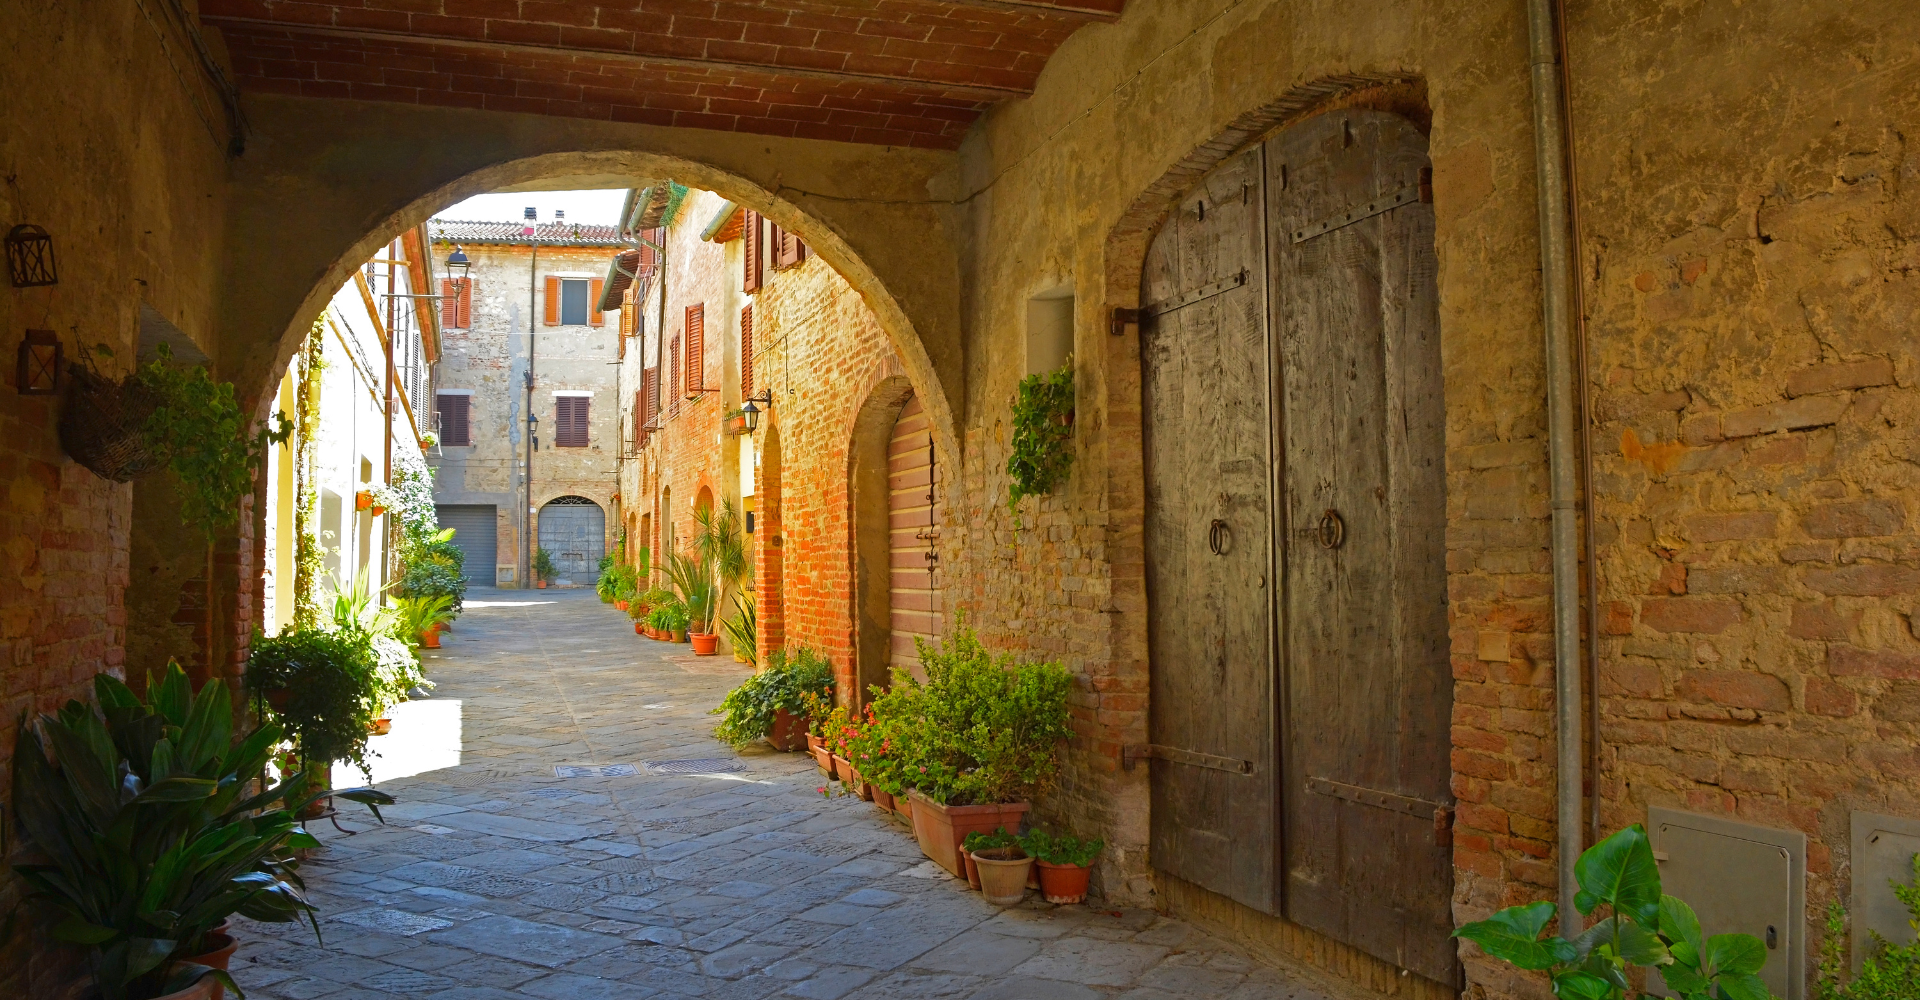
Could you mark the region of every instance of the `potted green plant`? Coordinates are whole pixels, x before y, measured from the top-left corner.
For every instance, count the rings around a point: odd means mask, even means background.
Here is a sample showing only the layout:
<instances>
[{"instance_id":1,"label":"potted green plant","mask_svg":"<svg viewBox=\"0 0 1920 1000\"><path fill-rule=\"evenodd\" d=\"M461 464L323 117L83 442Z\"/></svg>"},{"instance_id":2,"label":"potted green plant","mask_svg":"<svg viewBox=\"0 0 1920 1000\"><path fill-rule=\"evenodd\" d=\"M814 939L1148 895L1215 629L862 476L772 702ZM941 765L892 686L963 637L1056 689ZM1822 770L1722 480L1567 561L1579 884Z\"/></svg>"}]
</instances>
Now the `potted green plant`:
<instances>
[{"instance_id":1,"label":"potted green plant","mask_svg":"<svg viewBox=\"0 0 1920 1000\"><path fill-rule=\"evenodd\" d=\"M449 596L442 594L422 597L400 597L395 599L394 606L400 625L402 638L415 637L421 647L431 649L441 648L439 637L440 627L453 619L452 600Z\"/></svg>"},{"instance_id":2,"label":"potted green plant","mask_svg":"<svg viewBox=\"0 0 1920 1000\"><path fill-rule=\"evenodd\" d=\"M318 845L295 818L313 799L325 794L298 771L274 783L256 782L284 731L271 722L236 739L230 695L223 683L209 683L195 693L179 664L170 662L161 678L149 675L145 700L110 675L96 675L94 704L71 701L57 713L20 726L15 744L13 802L26 847L13 867L27 885L29 899L60 914L50 928L54 939L85 949L94 993L100 1000L147 1000L164 997L212 996L215 984L240 991L226 972L195 961L218 945L213 933L234 913L273 923L312 917L291 851ZM331 793L376 808L394 800L368 788Z\"/></svg>"},{"instance_id":3,"label":"potted green plant","mask_svg":"<svg viewBox=\"0 0 1920 1000\"><path fill-rule=\"evenodd\" d=\"M727 636L736 662L757 664L757 613L754 601L737 593L734 597L736 612L734 617L723 620L722 626Z\"/></svg>"},{"instance_id":4,"label":"potted green plant","mask_svg":"<svg viewBox=\"0 0 1920 1000\"><path fill-rule=\"evenodd\" d=\"M1071 733L1067 704L1072 678L1058 663L1019 663L1009 656L995 657L986 650L972 630L963 623L938 644L918 643L926 684L898 670L891 688L874 698L874 707L896 749L897 759L885 769L889 779L907 784L915 835L926 855L957 876L965 876L959 851L966 833L1006 827L1017 832L1033 798L1048 792L1057 777L1059 747Z\"/></svg>"},{"instance_id":5,"label":"potted green plant","mask_svg":"<svg viewBox=\"0 0 1920 1000\"><path fill-rule=\"evenodd\" d=\"M255 635L245 679L250 690L294 740L304 767L316 781L324 782L331 761L351 761L366 773L366 742L376 716L377 670L371 648L351 632L290 628L273 637Z\"/></svg>"},{"instance_id":6,"label":"potted green plant","mask_svg":"<svg viewBox=\"0 0 1920 1000\"><path fill-rule=\"evenodd\" d=\"M1105 846L1102 839L1084 840L1070 835L1054 836L1037 828L1019 837L1019 843L1023 851L1035 860L1041 891L1047 902L1064 905L1083 902L1089 890L1092 863Z\"/></svg>"},{"instance_id":7,"label":"potted green plant","mask_svg":"<svg viewBox=\"0 0 1920 1000\"><path fill-rule=\"evenodd\" d=\"M768 666L728 693L722 703L711 712L724 716L713 734L738 750L763 737L781 752L799 750L805 730L809 694L817 700L831 700L833 691L832 669L826 658L805 646L793 651L777 650L770 655Z\"/></svg>"},{"instance_id":8,"label":"potted green plant","mask_svg":"<svg viewBox=\"0 0 1920 1000\"><path fill-rule=\"evenodd\" d=\"M536 589L546 589L549 580L555 578L556 570L551 554L548 550L542 548L536 550L533 565L536 578Z\"/></svg>"},{"instance_id":9,"label":"potted green plant","mask_svg":"<svg viewBox=\"0 0 1920 1000\"><path fill-rule=\"evenodd\" d=\"M969 855L976 869L981 891L989 903L1003 907L1017 905L1024 899L1033 862L1017 844L980 848Z\"/></svg>"},{"instance_id":10,"label":"potted green plant","mask_svg":"<svg viewBox=\"0 0 1920 1000\"><path fill-rule=\"evenodd\" d=\"M1604 906L1607 914L1571 940L1542 933L1557 911L1556 903L1542 901L1510 907L1456 929L1452 936L1470 939L1489 955L1524 969L1547 972L1555 995L1568 1000L1621 1000L1633 989L1629 974L1636 968L1657 972L1668 988L1684 1000L1769 1000L1770 994L1758 975L1768 958L1768 947L1757 938L1743 933L1705 935L1690 905L1662 892L1658 868L1644 829L1636 823L1587 849L1576 862L1576 907L1585 916Z\"/></svg>"},{"instance_id":11,"label":"potted green plant","mask_svg":"<svg viewBox=\"0 0 1920 1000\"><path fill-rule=\"evenodd\" d=\"M1849 924L1846 908L1836 899L1827 909L1826 933L1821 942L1815 996L1820 1000L1910 1000L1920 996L1920 941L1896 944L1875 931L1867 931L1871 936L1858 972L1847 981L1841 979L1850 964L1847 947ZM1920 926L1920 852L1908 859L1913 879L1906 884L1890 878L1887 884L1896 900L1908 911L1910 926Z\"/></svg>"},{"instance_id":12,"label":"potted green plant","mask_svg":"<svg viewBox=\"0 0 1920 1000\"><path fill-rule=\"evenodd\" d=\"M967 834L962 844L961 852L966 870L966 878L971 888L978 890L982 888L978 867L972 855L974 851L1001 848L1019 844L1019 839L1002 827L991 833L975 831Z\"/></svg>"}]
</instances>

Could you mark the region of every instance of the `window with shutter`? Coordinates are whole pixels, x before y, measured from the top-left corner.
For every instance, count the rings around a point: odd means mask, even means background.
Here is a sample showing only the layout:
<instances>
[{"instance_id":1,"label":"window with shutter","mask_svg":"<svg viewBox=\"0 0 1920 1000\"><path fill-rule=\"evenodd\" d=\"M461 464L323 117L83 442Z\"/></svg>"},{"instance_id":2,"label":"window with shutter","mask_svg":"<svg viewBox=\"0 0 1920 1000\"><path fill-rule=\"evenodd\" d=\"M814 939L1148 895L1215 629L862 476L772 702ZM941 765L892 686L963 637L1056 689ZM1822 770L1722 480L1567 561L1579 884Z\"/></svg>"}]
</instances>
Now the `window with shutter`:
<instances>
[{"instance_id":1,"label":"window with shutter","mask_svg":"<svg viewBox=\"0 0 1920 1000\"><path fill-rule=\"evenodd\" d=\"M744 400L753 395L754 356L753 347L753 319L752 306L748 305L741 310L740 323L740 350L741 396Z\"/></svg>"},{"instance_id":2,"label":"window with shutter","mask_svg":"<svg viewBox=\"0 0 1920 1000\"><path fill-rule=\"evenodd\" d=\"M464 329L470 326L472 284L471 279L460 281L447 279L441 281L441 325L443 329Z\"/></svg>"},{"instance_id":3,"label":"window with shutter","mask_svg":"<svg viewBox=\"0 0 1920 1000\"><path fill-rule=\"evenodd\" d=\"M633 449L637 451L644 446L647 440L648 433L645 426L645 380L643 376L643 388L634 393L631 411Z\"/></svg>"},{"instance_id":4,"label":"window with shutter","mask_svg":"<svg viewBox=\"0 0 1920 1000\"><path fill-rule=\"evenodd\" d=\"M681 384L680 345L680 338L676 336L669 346L668 386L670 387L668 409L669 414L677 414L681 398L678 388Z\"/></svg>"},{"instance_id":5,"label":"window with shutter","mask_svg":"<svg viewBox=\"0 0 1920 1000\"><path fill-rule=\"evenodd\" d=\"M779 235L776 251L775 269L785 269L798 265L806 258L806 246L795 234L782 230L778 230Z\"/></svg>"},{"instance_id":6,"label":"window with shutter","mask_svg":"<svg viewBox=\"0 0 1920 1000\"><path fill-rule=\"evenodd\" d=\"M556 396L555 401L555 444L559 447L586 447L588 443L588 416L590 397L580 396Z\"/></svg>"},{"instance_id":7,"label":"window with shutter","mask_svg":"<svg viewBox=\"0 0 1920 1000\"><path fill-rule=\"evenodd\" d=\"M705 355L704 332L704 304L697 304L686 308L686 352L687 378L684 389L687 396L692 397L705 391L704 380Z\"/></svg>"},{"instance_id":8,"label":"window with shutter","mask_svg":"<svg viewBox=\"0 0 1920 1000\"><path fill-rule=\"evenodd\" d=\"M642 377L642 386L641 390L644 400L644 423L650 434L659 414L658 399L658 367L644 369Z\"/></svg>"},{"instance_id":9,"label":"window with shutter","mask_svg":"<svg viewBox=\"0 0 1920 1000\"><path fill-rule=\"evenodd\" d=\"M604 278L590 279L589 286L588 300L590 305L590 314L588 322L591 326L604 326L604 315L600 309L599 305L604 289Z\"/></svg>"},{"instance_id":10,"label":"window with shutter","mask_svg":"<svg viewBox=\"0 0 1920 1000\"><path fill-rule=\"evenodd\" d=\"M550 276L545 279L544 286L544 325L555 326L560 324L561 282L558 277Z\"/></svg>"},{"instance_id":11,"label":"window with shutter","mask_svg":"<svg viewBox=\"0 0 1920 1000\"><path fill-rule=\"evenodd\" d=\"M763 228L762 217L759 213L749 210L745 214L743 231L744 235L744 255L743 293L754 293L761 289L764 281L763 260Z\"/></svg>"},{"instance_id":12,"label":"window with shutter","mask_svg":"<svg viewBox=\"0 0 1920 1000\"><path fill-rule=\"evenodd\" d=\"M436 407L440 421L440 439L443 446L471 447L472 441L470 419L470 395L443 393L436 396Z\"/></svg>"}]
</instances>

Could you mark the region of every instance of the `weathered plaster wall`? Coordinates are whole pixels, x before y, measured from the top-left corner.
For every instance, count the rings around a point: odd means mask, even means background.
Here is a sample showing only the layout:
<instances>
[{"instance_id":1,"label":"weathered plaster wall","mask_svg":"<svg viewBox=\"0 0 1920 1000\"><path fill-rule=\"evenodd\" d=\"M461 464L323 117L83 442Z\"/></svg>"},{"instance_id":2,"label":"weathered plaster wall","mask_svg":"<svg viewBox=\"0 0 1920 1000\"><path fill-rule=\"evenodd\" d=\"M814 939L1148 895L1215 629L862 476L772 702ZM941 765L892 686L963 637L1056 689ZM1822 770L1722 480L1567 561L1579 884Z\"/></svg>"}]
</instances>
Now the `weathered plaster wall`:
<instances>
[{"instance_id":1,"label":"weathered plaster wall","mask_svg":"<svg viewBox=\"0 0 1920 1000\"><path fill-rule=\"evenodd\" d=\"M57 439L58 398L18 396L14 390L14 352L26 328L53 329L72 359L81 345L107 344L116 355L103 366L115 374L131 367L140 304L145 301L201 344L209 343L223 214L226 132L218 101L196 67L181 35L144 17L137 5L95 6L29 1L0 18L0 47L15 55L0 66L0 233L24 222L40 225L53 234L61 282L51 288L19 289L0 284L0 379L0 472L8 513L0 532L0 800L8 799L16 723L22 712L49 710L86 690L92 675L102 670L143 672L162 663L124 658L133 488L103 481L65 457ZM39 921L21 920L0 948L0 995L52 994L74 967L36 938ZM12 910L19 889L10 874L0 874L0 910ZM170 617L178 607L177 583L163 614Z\"/></svg>"}]
</instances>

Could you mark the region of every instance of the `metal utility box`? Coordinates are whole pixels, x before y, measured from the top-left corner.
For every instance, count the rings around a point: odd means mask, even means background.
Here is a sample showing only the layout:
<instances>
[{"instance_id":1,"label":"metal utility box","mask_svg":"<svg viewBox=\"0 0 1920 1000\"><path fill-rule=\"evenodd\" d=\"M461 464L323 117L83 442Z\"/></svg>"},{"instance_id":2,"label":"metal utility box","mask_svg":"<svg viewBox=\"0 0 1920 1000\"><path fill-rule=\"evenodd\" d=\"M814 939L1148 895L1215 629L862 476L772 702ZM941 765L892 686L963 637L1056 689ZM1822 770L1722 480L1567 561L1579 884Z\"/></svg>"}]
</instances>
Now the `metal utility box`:
<instances>
[{"instance_id":1,"label":"metal utility box","mask_svg":"<svg viewBox=\"0 0 1920 1000\"><path fill-rule=\"evenodd\" d=\"M1685 900L1696 912L1705 934L1742 933L1753 935L1768 944L1768 961L1759 976L1773 995L1784 1000L1804 1000L1806 838L1804 834L1663 808L1650 809L1649 833L1665 893ZM1674 995L1661 984L1653 991L1664 996Z\"/></svg>"},{"instance_id":2,"label":"metal utility box","mask_svg":"<svg viewBox=\"0 0 1920 1000\"><path fill-rule=\"evenodd\" d=\"M1894 945L1910 945L1916 940L1907 909L1892 893L1889 880L1910 884L1915 880L1911 860L1920 850L1920 820L1856 811L1851 816L1852 890L1850 904L1852 969L1858 973L1870 949L1875 931Z\"/></svg>"}]
</instances>

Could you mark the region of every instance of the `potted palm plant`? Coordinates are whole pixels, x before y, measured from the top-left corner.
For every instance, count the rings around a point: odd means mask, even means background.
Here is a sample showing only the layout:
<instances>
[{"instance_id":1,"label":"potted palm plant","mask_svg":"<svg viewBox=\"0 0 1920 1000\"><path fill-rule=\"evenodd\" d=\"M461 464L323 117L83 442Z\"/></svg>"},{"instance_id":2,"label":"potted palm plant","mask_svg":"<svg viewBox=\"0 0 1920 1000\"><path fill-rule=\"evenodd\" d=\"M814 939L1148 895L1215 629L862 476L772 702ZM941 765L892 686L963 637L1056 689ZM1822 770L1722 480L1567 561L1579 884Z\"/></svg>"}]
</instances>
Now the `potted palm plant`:
<instances>
[{"instance_id":1,"label":"potted palm plant","mask_svg":"<svg viewBox=\"0 0 1920 1000\"><path fill-rule=\"evenodd\" d=\"M535 584L537 589L546 589L548 581L556 576L556 568L553 562L551 554L548 550L542 548L535 551L533 567L536 579Z\"/></svg>"},{"instance_id":2,"label":"potted palm plant","mask_svg":"<svg viewBox=\"0 0 1920 1000\"><path fill-rule=\"evenodd\" d=\"M299 824L297 816L312 800L328 793L299 772L256 783L285 732L273 722L236 738L227 686L211 682L195 693L179 664L170 662L162 678L149 677L144 701L111 675L96 675L94 704L70 701L62 710L19 727L15 745L13 801L20 828L29 842L13 867L27 885L30 901L59 914L50 924L53 938L82 949L98 1000L205 1000L221 986L239 990L225 971L196 960L216 946L215 929L234 913L273 923L312 917L291 852L319 845ZM377 808L394 800L369 788L330 793Z\"/></svg>"},{"instance_id":3,"label":"potted palm plant","mask_svg":"<svg viewBox=\"0 0 1920 1000\"><path fill-rule=\"evenodd\" d=\"M394 606L402 636L417 636L421 648L440 649L439 632L444 625L450 623L454 616L452 597L445 595L395 598Z\"/></svg>"}]
</instances>

